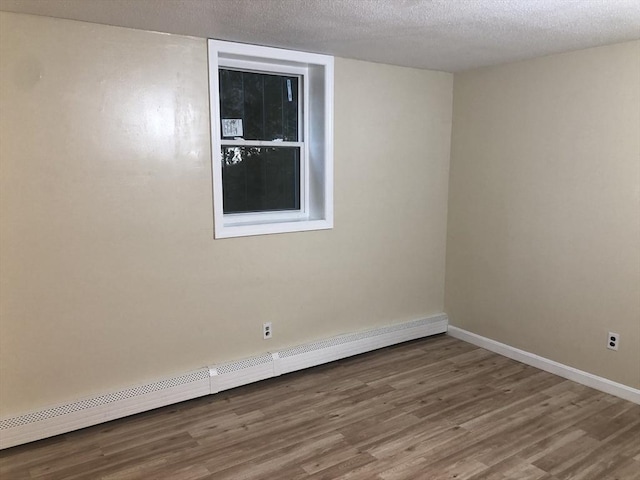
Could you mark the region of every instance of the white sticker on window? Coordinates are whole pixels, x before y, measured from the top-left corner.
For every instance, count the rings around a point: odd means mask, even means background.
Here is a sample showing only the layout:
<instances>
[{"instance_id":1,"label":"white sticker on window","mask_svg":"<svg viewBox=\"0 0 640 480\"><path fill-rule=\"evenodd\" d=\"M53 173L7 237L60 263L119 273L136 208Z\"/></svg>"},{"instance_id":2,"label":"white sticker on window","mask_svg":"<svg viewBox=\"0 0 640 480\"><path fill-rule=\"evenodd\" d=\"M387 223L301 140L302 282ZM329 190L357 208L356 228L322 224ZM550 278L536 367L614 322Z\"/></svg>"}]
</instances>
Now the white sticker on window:
<instances>
[{"instance_id":1,"label":"white sticker on window","mask_svg":"<svg viewBox=\"0 0 640 480\"><path fill-rule=\"evenodd\" d=\"M243 126L242 119L222 119L222 137L243 137Z\"/></svg>"},{"instance_id":2,"label":"white sticker on window","mask_svg":"<svg viewBox=\"0 0 640 480\"><path fill-rule=\"evenodd\" d=\"M292 100L292 91L291 80L289 79L286 80L287 85L288 101L291 102Z\"/></svg>"}]
</instances>

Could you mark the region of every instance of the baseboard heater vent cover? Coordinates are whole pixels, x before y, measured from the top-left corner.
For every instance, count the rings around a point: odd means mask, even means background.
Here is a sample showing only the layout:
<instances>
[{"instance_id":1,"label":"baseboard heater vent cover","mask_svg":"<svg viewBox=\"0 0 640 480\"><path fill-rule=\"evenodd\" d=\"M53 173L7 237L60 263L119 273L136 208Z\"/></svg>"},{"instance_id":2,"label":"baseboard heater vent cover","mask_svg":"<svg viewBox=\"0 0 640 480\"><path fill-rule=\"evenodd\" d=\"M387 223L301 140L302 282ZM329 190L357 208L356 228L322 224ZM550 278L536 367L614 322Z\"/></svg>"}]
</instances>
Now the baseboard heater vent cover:
<instances>
[{"instance_id":1,"label":"baseboard heater vent cover","mask_svg":"<svg viewBox=\"0 0 640 480\"><path fill-rule=\"evenodd\" d=\"M294 371L319 365L407 341L446 332L448 324L447 316L443 314L431 317L361 332L343 335L260 355L246 359L215 365L161 380L17 416L0 420L0 449L6 448L83 428L145 411L233 388Z\"/></svg>"},{"instance_id":2,"label":"baseboard heater vent cover","mask_svg":"<svg viewBox=\"0 0 640 480\"><path fill-rule=\"evenodd\" d=\"M446 332L448 321L446 315L432 317L362 332L338 336L333 338L290 348L279 351L275 364L274 369L277 374L283 374L333 361L411 340L436 334Z\"/></svg>"},{"instance_id":3,"label":"baseboard heater vent cover","mask_svg":"<svg viewBox=\"0 0 640 480\"><path fill-rule=\"evenodd\" d=\"M5 448L52 436L149 410L209 394L209 370L204 368L192 372L94 397L81 400L6 419L0 420L0 448Z\"/></svg>"},{"instance_id":4,"label":"baseboard heater vent cover","mask_svg":"<svg viewBox=\"0 0 640 480\"><path fill-rule=\"evenodd\" d=\"M273 361L273 355L268 353L263 355L242 360L223 364L210 367L211 383L210 393L215 393L269 378L274 376Z\"/></svg>"}]
</instances>

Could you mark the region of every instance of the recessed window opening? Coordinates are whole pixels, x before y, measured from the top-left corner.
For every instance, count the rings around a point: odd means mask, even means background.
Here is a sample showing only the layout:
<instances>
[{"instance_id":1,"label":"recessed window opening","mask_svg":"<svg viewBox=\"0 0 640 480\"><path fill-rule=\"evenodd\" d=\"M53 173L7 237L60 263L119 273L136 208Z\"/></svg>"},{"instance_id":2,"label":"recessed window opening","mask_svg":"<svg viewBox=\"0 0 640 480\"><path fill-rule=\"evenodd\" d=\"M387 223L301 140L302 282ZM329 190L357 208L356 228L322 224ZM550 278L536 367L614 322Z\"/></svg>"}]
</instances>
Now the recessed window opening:
<instances>
[{"instance_id":1,"label":"recessed window opening","mask_svg":"<svg viewBox=\"0 0 640 480\"><path fill-rule=\"evenodd\" d=\"M333 227L332 131L333 125L333 58L314 54L210 40L209 45L215 238L324 229Z\"/></svg>"}]
</instances>

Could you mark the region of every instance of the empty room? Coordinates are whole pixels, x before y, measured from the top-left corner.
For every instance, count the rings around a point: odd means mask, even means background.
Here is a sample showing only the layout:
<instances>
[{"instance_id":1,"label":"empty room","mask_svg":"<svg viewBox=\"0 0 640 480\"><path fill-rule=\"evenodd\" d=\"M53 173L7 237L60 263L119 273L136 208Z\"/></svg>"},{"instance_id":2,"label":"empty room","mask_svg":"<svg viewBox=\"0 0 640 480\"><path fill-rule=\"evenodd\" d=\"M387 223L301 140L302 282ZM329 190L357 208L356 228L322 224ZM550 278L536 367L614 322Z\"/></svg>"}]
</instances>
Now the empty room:
<instances>
[{"instance_id":1,"label":"empty room","mask_svg":"<svg viewBox=\"0 0 640 480\"><path fill-rule=\"evenodd\" d=\"M640 480L640 0L0 0L0 479L353 480Z\"/></svg>"}]
</instances>

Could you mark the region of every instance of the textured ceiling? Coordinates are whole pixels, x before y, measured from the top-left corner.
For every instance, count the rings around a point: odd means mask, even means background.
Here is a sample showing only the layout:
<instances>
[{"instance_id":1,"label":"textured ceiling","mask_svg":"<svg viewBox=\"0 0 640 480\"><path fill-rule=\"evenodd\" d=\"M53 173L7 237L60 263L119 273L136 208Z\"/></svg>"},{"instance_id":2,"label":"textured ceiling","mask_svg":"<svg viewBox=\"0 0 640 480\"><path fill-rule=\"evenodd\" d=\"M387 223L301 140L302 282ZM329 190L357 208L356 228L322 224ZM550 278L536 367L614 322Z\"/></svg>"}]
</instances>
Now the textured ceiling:
<instances>
[{"instance_id":1,"label":"textured ceiling","mask_svg":"<svg viewBox=\"0 0 640 480\"><path fill-rule=\"evenodd\" d=\"M468 69L640 38L640 0L0 0L0 10L51 16L149 30L283 47L391 64L455 72Z\"/></svg>"}]
</instances>

